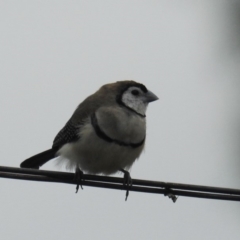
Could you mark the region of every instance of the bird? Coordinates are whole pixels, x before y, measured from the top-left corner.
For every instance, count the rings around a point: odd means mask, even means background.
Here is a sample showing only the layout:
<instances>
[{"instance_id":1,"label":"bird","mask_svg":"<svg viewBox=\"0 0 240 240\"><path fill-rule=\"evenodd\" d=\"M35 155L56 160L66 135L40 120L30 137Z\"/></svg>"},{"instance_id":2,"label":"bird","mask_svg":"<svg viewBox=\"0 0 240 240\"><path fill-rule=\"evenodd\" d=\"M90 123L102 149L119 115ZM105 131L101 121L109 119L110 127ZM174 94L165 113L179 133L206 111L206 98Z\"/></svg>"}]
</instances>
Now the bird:
<instances>
[{"instance_id":1,"label":"bird","mask_svg":"<svg viewBox=\"0 0 240 240\"><path fill-rule=\"evenodd\" d=\"M124 80L103 85L100 89L80 103L68 121L55 137L51 148L27 159L20 164L20 168L27 168L38 169L44 164L50 160L55 158L58 165L64 165L67 170L75 170L77 178L81 182L84 177L84 173L110 175L119 172L124 172L124 182L127 186L126 200L127 199L131 182L129 171L133 164L140 156L144 148L146 137L146 111L149 103L158 100L158 97L141 83L131 80ZM79 182L77 186L77 192L79 187Z\"/></svg>"}]
</instances>

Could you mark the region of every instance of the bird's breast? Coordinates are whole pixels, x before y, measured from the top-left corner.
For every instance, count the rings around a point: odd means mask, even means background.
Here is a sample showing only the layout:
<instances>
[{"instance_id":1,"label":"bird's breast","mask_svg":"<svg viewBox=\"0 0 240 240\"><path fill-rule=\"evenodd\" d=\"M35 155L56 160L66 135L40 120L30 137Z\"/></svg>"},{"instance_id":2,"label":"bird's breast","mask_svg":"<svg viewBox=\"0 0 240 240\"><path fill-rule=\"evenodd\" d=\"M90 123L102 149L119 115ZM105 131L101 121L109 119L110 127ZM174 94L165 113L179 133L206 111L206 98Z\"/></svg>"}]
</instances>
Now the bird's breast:
<instances>
[{"instance_id":1,"label":"bird's breast","mask_svg":"<svg viewBox=\"0 0 240 240\"><path fill-rule=\"evenodd\" d=\"M99 128L110 138L126 143L138 143L144 140L146 133L146 119L134 113L129 113L129 111L124 111L122 107L116 108L112 108L108 107L110 108L100 108L96 113L96 118L98 122Z\"/></svg>"},{"instance_id":2,"label":"bird's breast","mask_svg":"<svg viewBox=\"0 0 240 240\"><path fill-rule=\"evenodd\" d=\"M116 141L110 141L99 136L96 131L96 126L94 126L93 121L91 117L88 118L80 129L79 136L79 140L73 143L66 144L58 151L58 155L62 157L58 161L65 164L68 169L73 169L77 166L81 168L83 171L94 174L98 173L111 174L116 172L123 168L128 169L132 166L133 162L139 157L144 147L144 143L146 131L146 124L145 119L135 114L129 114L119 109L100 109L95 113L96 123L102 132L109 138Z\"/></svg>"}]
</instances>

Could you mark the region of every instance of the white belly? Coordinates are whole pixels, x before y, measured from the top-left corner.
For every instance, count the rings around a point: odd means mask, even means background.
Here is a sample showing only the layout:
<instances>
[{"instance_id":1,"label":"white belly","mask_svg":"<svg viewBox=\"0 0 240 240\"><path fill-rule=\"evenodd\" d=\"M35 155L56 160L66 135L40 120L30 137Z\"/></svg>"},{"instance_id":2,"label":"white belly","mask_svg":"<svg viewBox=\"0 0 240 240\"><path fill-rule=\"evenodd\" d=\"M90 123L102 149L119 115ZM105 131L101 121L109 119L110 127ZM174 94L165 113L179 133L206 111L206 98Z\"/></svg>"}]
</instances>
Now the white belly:
<instances>
[{"instance_id":1,"label":"white belly","mask_svg":"<svg viewBox=\"0 0 240 240\"><path fill-rule=\"evenodd\" d=\"M111 174L123 169L127 170L131 167L134 162L140 155L144 147L144 143L140 146L135 148L128 146L121 146L115 143L108 142L105 140L97 136L90 122L88 122L81 130L81 137L78 142L65 144L58 152L58 156L61 156L57 160L60 165L64 164L67 169L75 170L76 167L78 167L82 170L87 173L94 174Z\"/></svg>"}]
</instances>

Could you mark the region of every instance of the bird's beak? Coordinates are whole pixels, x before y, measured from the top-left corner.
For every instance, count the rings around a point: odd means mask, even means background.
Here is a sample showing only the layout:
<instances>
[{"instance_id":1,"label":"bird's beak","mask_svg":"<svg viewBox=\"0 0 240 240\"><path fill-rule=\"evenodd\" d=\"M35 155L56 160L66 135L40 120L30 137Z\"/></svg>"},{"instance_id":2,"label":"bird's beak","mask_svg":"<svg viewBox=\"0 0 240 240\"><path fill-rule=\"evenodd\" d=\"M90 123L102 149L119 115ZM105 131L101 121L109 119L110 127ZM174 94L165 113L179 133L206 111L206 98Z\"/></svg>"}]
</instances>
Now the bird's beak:
<instances>
[{"instance_id":1,"label":"bird's beak","mask_svg":"<svg viewBox=\"0 0 240 240\"><path fill-rule=\"evenodd\" d=\"M149 90L148 91L145 95L146 99L146 102L149 102L147 103L155 101L159 99L154 93Z\"/></svg>"}]
</instances>

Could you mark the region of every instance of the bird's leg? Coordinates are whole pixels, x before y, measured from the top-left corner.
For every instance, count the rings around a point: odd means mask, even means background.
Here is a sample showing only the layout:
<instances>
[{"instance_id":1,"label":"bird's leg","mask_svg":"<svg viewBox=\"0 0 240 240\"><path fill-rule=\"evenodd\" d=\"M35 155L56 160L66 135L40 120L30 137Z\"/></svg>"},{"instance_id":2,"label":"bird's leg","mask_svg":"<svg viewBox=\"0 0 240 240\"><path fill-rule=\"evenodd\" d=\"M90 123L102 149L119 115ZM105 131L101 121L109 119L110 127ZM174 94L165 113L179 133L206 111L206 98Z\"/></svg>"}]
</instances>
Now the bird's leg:
<instances>
[{"instance_id":1,"label":"bird's leg","mask_svg":"<svg viewBox=\"0 0 240 240\"><path fill-rule=\"evenodd\" d=\"M120 169L120 171L124 173L124 176L123 181L124 179L123 184L123 186L126 187L127 191L126 192L126 196L125 200L126 202L129 194L129 190L132 185L132 180L129 172L123 169Z\"/></svg>"},{"instance_id":2,"label":"bird's leg","mask_svg":"<svg viewBox=\"0 0 240 240\"><path fill-rule=\"evenodd\" d=\"M79 167L76 167L75 175L74 180L75 180L77 181L76 192L77 193L79 189L79 187L80 185L83 190L82 184L83 180L83 178L84 174Z\"/></svg>"}]
</instances>

